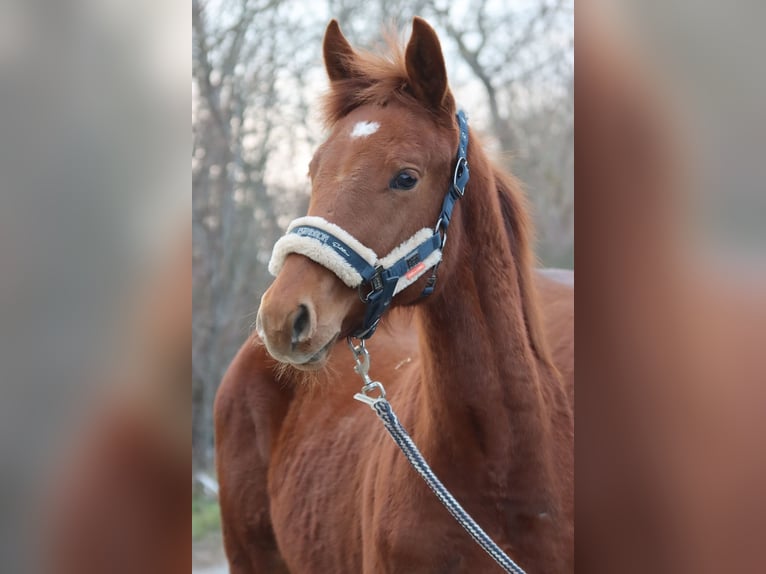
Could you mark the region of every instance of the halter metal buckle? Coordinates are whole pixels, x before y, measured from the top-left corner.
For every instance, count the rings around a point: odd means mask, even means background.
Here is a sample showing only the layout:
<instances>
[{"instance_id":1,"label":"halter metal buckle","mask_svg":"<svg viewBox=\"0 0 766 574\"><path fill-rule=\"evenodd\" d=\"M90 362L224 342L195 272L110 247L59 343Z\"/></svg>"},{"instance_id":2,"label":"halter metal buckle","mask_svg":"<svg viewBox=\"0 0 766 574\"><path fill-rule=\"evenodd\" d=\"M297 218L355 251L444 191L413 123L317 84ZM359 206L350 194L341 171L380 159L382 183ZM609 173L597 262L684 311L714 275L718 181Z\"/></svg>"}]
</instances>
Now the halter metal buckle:
<instances>
[{"instance_id":1,"label":"halter metal buckle","mask_svg":"<svg viewBox=\"0 0 766 574\"><path fill-rule=\"evenodd\" d=\"M463 198L465 191L465 182L463 183L463 187L461 188L458 181L460 179L462 179L464 172L469 169L468 166L467 157L462 156L457 160L453 176L453 181L452 190L456 193L458 197Z\"/></svg>"},{"instance_id":2,"label":"halter metal buckle","mask_svg":"<svg viewBox=\"0 0 766 574\"><path fill-rule=\"evenodd\" d=\"M379 264L375 269L376 273L369 281L361 283L358 288L358 293L361 301L366 304L370 302L370 297L375 293L382 290L384 285L383 281L382 274L385 269ZM365 294L362 292L365 285L370 285L370 290Z\"/></svg>"}]
</instances>

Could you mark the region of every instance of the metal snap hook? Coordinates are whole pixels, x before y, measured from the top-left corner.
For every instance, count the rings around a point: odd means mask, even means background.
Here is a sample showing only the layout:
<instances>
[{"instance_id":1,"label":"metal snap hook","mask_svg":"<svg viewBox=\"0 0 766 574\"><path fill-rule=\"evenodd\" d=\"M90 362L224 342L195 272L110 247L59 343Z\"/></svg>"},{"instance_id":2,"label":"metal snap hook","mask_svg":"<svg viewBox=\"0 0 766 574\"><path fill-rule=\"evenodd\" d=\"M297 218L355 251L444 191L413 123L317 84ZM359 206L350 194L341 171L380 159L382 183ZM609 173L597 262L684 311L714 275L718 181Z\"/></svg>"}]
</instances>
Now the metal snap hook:
<instances>
[{"instance_id":1,"label":"metal snap hook","mask_svg":"<svg viewBox=\"0 0 766 574\"><path fill-rule=\"evenodd\" d=\"M386 393L382 384L377 381L373 381L362 388L360 392L355 394L354 398L364 403L373 408L376 403L382 400L386 400ZM370 395L374 391L378 391L378 395Z\"/></svg>"},{"instance_id":2,"label":"metal snap hook","mask_svg":"<svg viewBox=\"0 0 766 574\"><path fill-rule=\"evenodd\" d=\"M370 358L369 353L366 348L365 339L360 340L359 345L355 345L351 337L347 337L347 342L353 354L356 365L354 367L355 372L361 376L366 386L372 382L368 375L370 364Z\"/></svg>"},{"instance_id":3,"label":"metal snap hook","mask_svg":"<svg viewBox=\"0 0 766 574\"><path fill-rule=\"evenodd\" d=\"M355 372L360 375L364 383L359 393L354 394L354 398L372 407L376 402L386 399L386 394L383 386L379 381L374 381L369 377L370 357L368 350L366 348L366 343L363 338L358 345L354 344L352 337L348 337L347 341L353 354L356 365L354 367ZM377 391L377 395L370 394Z\"/></svg>"}]
</instances>

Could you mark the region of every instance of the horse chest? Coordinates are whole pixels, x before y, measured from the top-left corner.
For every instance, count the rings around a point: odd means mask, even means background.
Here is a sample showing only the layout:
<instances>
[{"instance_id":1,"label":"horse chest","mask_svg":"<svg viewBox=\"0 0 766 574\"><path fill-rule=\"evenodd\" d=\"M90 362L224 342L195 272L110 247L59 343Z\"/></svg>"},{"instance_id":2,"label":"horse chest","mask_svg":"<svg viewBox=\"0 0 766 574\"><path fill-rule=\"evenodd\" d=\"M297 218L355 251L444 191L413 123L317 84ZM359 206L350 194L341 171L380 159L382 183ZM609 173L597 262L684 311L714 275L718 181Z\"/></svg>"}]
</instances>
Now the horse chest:
<instances>
[{"instance_id":1,"label":"horse chest","mask_svg":"<svg viewBox=\"0 0 766 574\"><path fill-rule=\"evenodd\" d=\"M355 412L346 416L320 405L304 405L311 408L298 409L295 418L284 421L287 435L281 443L279 450L269 463L269 495L273 528L280 550L292 573L313 572L361 572L361 512L359 492L361 477L360 466L362 446L358 437L365 436Z\"/></svg>"},{"instance_id":2,"label":"horse chest","mask_svg":"<svg viewBox=\"0 0 766 574\"><path fill-rule=\"evenodd\" d=\"M362 410L347 418L341 417L333 428L309 423L305 432L294 433L283 446L283 453L272 461L269 477L269 491L274 532L281 551L292 573L335 572L340 573L463 572L492 571L492 563L454 521L412 469L372 413Z\"/></svg>"}]
</instances>

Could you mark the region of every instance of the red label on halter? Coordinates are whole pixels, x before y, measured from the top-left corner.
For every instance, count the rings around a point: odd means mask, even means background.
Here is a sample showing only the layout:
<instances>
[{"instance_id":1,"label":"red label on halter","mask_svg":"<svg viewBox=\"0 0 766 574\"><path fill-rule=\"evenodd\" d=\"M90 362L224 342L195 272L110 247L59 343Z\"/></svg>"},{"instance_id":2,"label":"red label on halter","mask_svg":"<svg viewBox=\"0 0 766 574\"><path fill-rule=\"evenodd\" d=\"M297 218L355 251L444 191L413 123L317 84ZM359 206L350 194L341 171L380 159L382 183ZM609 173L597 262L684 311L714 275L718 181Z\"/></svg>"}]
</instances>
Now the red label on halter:
<instances>
[{"instance_id":1,"label":"red label on halter","mask_svg":"<svg viewBox=\"0 0 766 574\"><path fill-rule=\"evenodd\" d=\"M405 278L408 280L415 276L421 272L425 269L425 263L421 262L411 269L405 274Z\"/></svg>"}]
</instances>

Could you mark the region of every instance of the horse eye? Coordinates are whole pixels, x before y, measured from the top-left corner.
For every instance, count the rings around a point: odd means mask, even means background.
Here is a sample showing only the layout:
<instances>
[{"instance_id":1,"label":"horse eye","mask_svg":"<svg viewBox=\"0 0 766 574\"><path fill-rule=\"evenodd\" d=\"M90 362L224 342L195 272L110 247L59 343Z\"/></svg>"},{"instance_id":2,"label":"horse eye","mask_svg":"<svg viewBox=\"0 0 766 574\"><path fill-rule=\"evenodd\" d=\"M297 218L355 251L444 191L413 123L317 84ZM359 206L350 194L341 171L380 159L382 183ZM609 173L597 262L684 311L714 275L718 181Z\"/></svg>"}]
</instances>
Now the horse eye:
<instances>
[{"instance_id":1,"label":"horse eye","mask_svg":"<svg viewBox=\"0 0 766 574\"><path fill-rule=\"evenodd\" d=\"M389 185L390 188L396 190L410 190L416 185L418 181L416 177L411 173L407 171L402 171L397 174L391 181Z\"/></svg>"}]
</instances>

